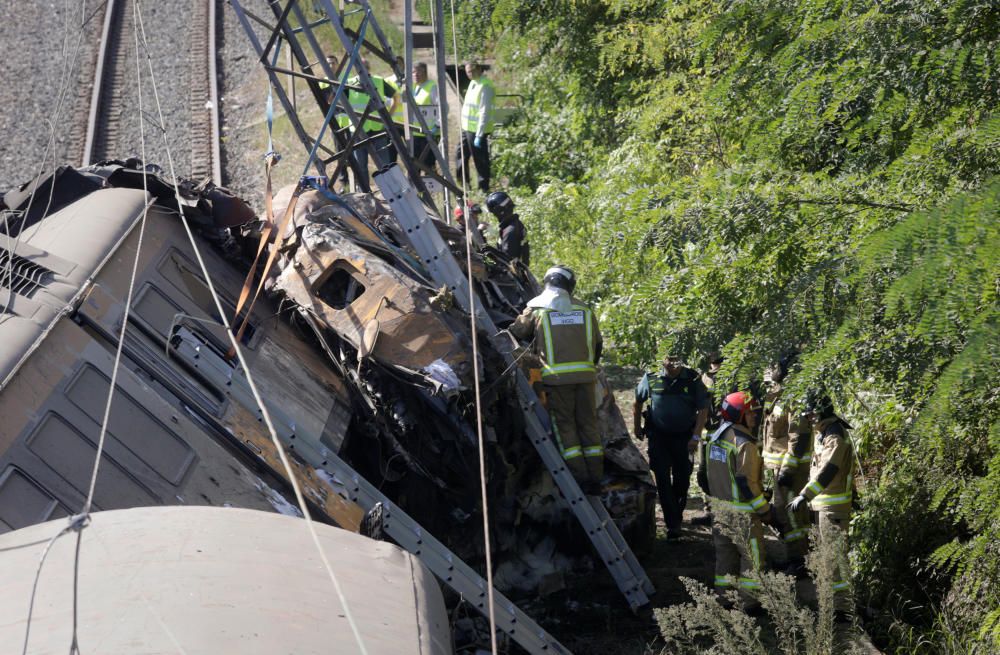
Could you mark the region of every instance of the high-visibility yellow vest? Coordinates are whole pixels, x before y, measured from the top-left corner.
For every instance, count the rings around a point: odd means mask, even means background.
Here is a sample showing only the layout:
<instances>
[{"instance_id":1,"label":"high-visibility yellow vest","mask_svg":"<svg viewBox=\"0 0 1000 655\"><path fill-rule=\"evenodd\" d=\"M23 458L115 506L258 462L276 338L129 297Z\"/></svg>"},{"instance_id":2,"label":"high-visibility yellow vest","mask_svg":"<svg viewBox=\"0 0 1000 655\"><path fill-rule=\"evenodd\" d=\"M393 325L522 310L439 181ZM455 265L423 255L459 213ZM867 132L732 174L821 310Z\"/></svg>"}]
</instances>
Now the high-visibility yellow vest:
<instances>
[{"instance_id":1,"label":"high-visibility yellow vest","mask_svg":"<svg viewBox=\"0 0 1000 655\"><path fill-rule=\"evenodd\" d=\"M535 309L536 315L542 338L536 345L542 360L542 379L545 384L576 384L596 381L596 367L594 362L595 342L594 318L591 310L584 305L574 304L570 311L560 312L548 309Z\"/></svg>"},{"instance_id":2,"label":"high-visibility yellow vest","mask_svg":"<svg viewBox=\"0 0 1000 655\"><path fill-rule=\"evenodd\" d=\"M479 104L482 94L488 89L490 94L495 95L495 88L491 80L481 76L478 80L471 81L467 89L462 108L461 127L463 131L477 132L481 121L485 123L484 133L488 134L492 132L494 122L492 109L486 117L479 116Z\"/></svg>"},{"instance_id":3,"label":"high-visibility yellow vest","mask_svg":"<svg viewBox=\"0 0 1000 655\"><path fill-rule=\"evenodd\" d=\"M403 99L403 90L405 86L405 76L402 80L397 80L395 74L385 80L397 93L397 103L392 115L393 122L401 126L405 123L405 109Z\"/></svg>"},{"instance_id":4,"label":"high-visibility yellow vest","mask_svg":"<svg viewBox=\"0 0 1000 655\"><path fill-rule=\"evenodd\" d=\"M363 114L370 101L369 95L361 91L351 89L348 94L348 100L355 113L359 115ZM379 115L373 111L363 125L363 129L367 132L378 132L385 128L380 120L375 120L370 117ZM371 75L371 80L384 104L386 99L385 88L386 80L378 75ZM347 116L338 117L338 123L342 127L349 125L350 121ZM359 77L355 76L349 80L347 84L353 86L360 86L361 82Z\"/></svg>"},{"instance_id":5,"label":"high-visibility yellow vest","mask_svg":"<svg viewBox=\"0 0 1000 655\"><path fill-rule=\"evenodd\" d=\"M428 128L432 134L436 134L438 130L439 117L439 106L437 103L437 85L435 81L428 79L416 87L414 97L416 108L423 116ZM422 131L417 130L415 134L423 136Z\"/></svg>"}]
</instances>

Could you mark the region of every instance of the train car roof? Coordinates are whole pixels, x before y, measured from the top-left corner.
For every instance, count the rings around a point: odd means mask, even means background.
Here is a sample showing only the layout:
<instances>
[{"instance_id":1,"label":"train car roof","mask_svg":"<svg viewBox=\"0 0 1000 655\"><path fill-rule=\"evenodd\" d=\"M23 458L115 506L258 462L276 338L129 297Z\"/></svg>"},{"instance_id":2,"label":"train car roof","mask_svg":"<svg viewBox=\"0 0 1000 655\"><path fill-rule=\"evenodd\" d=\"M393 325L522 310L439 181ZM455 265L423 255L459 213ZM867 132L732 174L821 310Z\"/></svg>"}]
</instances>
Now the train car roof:
<instances>
[{"instance_id":1,"label":"train car roof","mask_svg":"<svg viewBox=\"0 0 1000 655\"><path fill-rule=\"evenodd\" d=\"M94 191L24 229L19 235L0 238L0 341L4 346L0 351L0 390L4 387L21 361L44 340L45 335L63 311L73 306L86 284L114 252L121 241L137 223L152 197L139 189L109 188Z\"/></svg>"},{"instance_id":2,"label":"train car roof","mask_svg":"<svg viewBox=\"0 0 1000 655\"><path fill-rule=\"evenodd\" d=\"M82 533L79 579L78 637L81 648L110 655L138 653L360 653L344 610L303 521L271 513L232 508L160 507L98 512ZM319 539L332 566L368 654L440 655L452 652L447 615L438 582L418 559L396 546L326 525L316 524ZM64 518L0 535L0 641L21 650L24 640L28 606L39 558L49 539L67 525ZM29 653L63 652L72 639L72 577L76 536L70 533L57 541L48 555L39 583L30 632Z\"/></svg>"}]
</instances>

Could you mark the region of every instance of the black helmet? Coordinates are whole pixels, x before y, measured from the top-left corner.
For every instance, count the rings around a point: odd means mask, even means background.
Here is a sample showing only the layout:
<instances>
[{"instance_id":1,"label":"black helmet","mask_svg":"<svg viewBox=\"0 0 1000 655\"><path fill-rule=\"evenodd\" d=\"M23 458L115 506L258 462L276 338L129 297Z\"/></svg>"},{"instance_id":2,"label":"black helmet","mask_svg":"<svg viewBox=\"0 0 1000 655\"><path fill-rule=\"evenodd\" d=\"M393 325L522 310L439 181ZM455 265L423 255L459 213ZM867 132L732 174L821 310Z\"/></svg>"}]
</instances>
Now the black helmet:
<instances>
[{"instance_id":1,"label":"black helmet","mask_svg":"<svg viewBox=\"0 0 1000 655\"><path fill-rule=\"evenodd\" d=\"M804 403L804 411L815 414L820 420L834 416L834 410L832 401L829 395L822 390L814 389L807 393Z\"/></svg>"},{"instance_id":2,"label":"black helmet","mask_svg":"<svg viewBox=\"0 0 1000 655\"><path fill-rule=\"evenodd\" d=\"M501 217L506 215L513 211L514 204L509 195L502 191L495 191L488 196L486 200L487 209L496 216Z\"/></svg>"},{"instance_id":3,"label":"black helmet","mask_svg":"<svg viewBox=\"0 0 1000 655\"><path fill-rule=\"evenodd\" d=\"M572 270L565 266L557 265L548 269L543 279L544 284L563 289L572 294L576 284L576 280L575 275Z\"/></svg>"}]
</instances>

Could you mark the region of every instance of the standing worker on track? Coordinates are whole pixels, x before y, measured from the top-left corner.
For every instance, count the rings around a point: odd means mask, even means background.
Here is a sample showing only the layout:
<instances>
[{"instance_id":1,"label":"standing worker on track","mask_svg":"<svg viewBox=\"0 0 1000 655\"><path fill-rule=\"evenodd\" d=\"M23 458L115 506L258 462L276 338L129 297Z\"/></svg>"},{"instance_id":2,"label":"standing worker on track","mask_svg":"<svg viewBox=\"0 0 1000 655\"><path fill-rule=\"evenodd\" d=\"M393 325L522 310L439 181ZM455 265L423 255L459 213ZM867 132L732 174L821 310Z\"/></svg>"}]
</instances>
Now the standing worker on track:
<instances>
[{"instance_id":1,"label":"standing worker on track","mask_svg":"<svg viewBox=\"0 0 1000 655\"><path fill-rule=\"evenodd\" d=\"M436 142L440 135L439 120L439 104L438 87L435 81L428 78L426 63L418 62L412 68L414 86L413 93L416 110L422 114L430 134L425 134L415 127L413 133L413 149L416 160L431 170L435 169L435 158L429 144L429 138ZM420 125L417 121L411 120L410 123Z\"/></svg>"},{"instance_id":2,"label":"standing worker on track","mask_svg":"<svg viewBox=\"0 0 1000 655\"><path fill-rule=\"evenodd\" d=\"M479 178L478 189L485 194L489 190L491 171L489 144L489 136L493 129L495 88L492 81L485 76L481 64L470 62L464 67L471 82L467 88L462 107L461 122L462 136L456 155L458 164L457 177L463 180L465 187L469 187L468 166L468 159L471 153Z\"/></svg>"},{"instance_id":3,"label":"standing worker on track","mask_svg":"<svg viewBox=\"0 0 1000 655\"><path fill-rule=\"evenodd\" d=\"M379 168L389 163L391 157L395 157L395 151L391 149L391 143L378 111L373 107L361 127L362 134L357 135L352 155L357 164L357 169L362 179L358 181L362 189L366 191L370 190L370 178L368 172L369 157L368 148L363 145L358 146L356 142L368 139L375 153L375 167ZM382 77L371 72L368 59L363 59L361 65L368 72L372 83L379 97L379 101L391 115L394 111L399 98L396 90ZM371 100L370 95L360 88L361 78L358 74L346 82L350 88L348 92L348 101L355 113L362 117ZM350 121L347 116L341 115L338 119L342 127L350 126Z\"/></svg>"},{"instance_id":4,"label":"standing worker on track","mask_svg":"<svg viewBox=\"0 0 1000 655\"><path fill-rule=\"evenodd\" d=\"M640 438L648 437L650 467L654 475L667 530L667 538L671 540L679 538L683 512L686 504L693 464L691 458L701 440L701 434L706 422L708 409L707 392L697 372L683 365L680 355L668 354L663 361L663 373L658 375L645 374L636 389L633 411L633 424L636 435ZM643 426L643 406L649 400L651 407Z\"/></svg>"},{"instance_id":5,"label":"standing worker on track","mask_svg":"<svg viewBox=\"0 0 1000 655\"><path fill-rule=\"evenodd\" d=\"M567 467L589 496L601 493L604 452L597 421L596 365L600 358L603 343L596 318L590 308L571 295L576 283L574 272L565 266L555 266L548 270L543 280L545 287L542 293L528 302L526 308L509 328L510 333L520 340L533 342L531 348L541 361L541 375L554 433Z\"/></svg>"}]
</instances>

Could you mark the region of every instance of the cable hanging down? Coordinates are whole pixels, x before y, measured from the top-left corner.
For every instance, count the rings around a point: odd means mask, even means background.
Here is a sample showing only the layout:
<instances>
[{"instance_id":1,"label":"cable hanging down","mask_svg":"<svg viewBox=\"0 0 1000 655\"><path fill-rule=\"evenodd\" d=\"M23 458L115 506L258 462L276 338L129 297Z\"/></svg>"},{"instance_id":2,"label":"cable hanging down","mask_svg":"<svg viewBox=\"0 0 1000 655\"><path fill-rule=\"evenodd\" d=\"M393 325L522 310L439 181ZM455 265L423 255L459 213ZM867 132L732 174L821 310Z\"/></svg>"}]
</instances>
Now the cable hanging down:
<instances>
[{"instance_id":1,"label":"cable hanging down","mask_svg":"<svg viewBox=\"0 0 1000 655\"><path fill-rule=\"evenodd\" d=\"M483 527L490 635L491 655L497 655L496 621L495 617L493 573L485 460L485 446L483 432L479 368L478 335L475 312L476 304L472 272L472 216L471 211L466 219L466 252L470 317L470 327L472 339L476 418L482 509L483 507ZM454 54L456 63L455 72L456 90L459 90L457 33L455 18L455 0L450 0ZM468 177L467 169L463 164L462 177L462 203L466 203L467 191L466 184ZM463 137L459 144L461 161L465 161L464 156L465 141Z\"/></svg>"},{"instance_id":2,"label":"cable hanging down","mask_svg":"<svg viewBox=\"0 0 1000 655\"><path fill-rule=\"evenodd\" d=\"M261 413L261 417L268 430L273 444L285 470L312 540L317 550L320 559L332 583L361 655L367 655L367 650L360 632L337 578L321 544L299 484L279 438L269 411L264 403L240 345L234 334L231 324L227 321L226 333L232 348L245 374L248 385ZM178 206L183 206L170 145L166 135L165 124L151 59L147 50L147 62L157 110L157 116L164 140L171 180ZM181 211L181 220L219 316L226 317L225 312L186 216ZM146 44L145 30L141 9L138 13L138 23L145 47Z\"/></svg>"}]
</instances>

